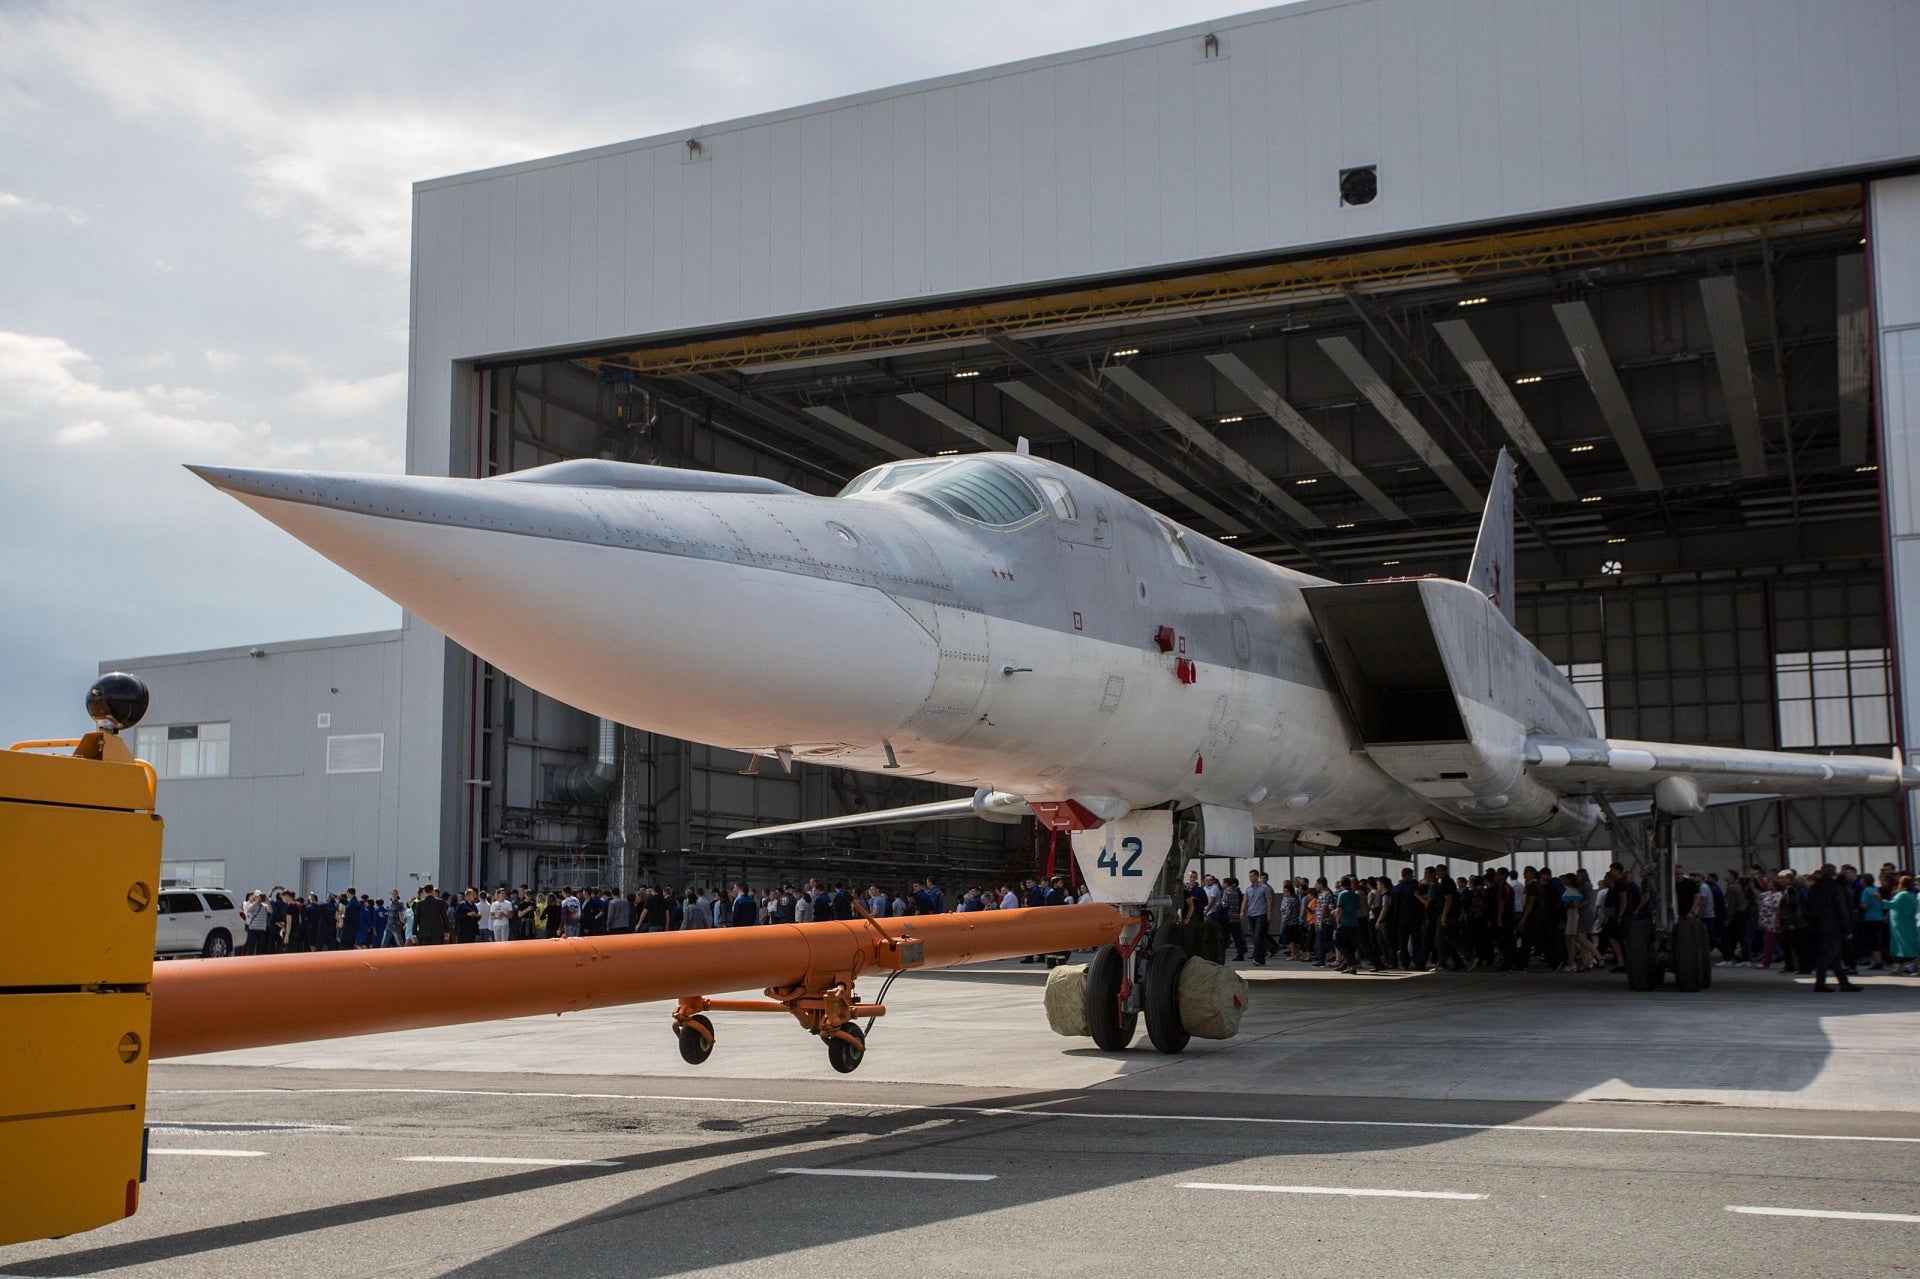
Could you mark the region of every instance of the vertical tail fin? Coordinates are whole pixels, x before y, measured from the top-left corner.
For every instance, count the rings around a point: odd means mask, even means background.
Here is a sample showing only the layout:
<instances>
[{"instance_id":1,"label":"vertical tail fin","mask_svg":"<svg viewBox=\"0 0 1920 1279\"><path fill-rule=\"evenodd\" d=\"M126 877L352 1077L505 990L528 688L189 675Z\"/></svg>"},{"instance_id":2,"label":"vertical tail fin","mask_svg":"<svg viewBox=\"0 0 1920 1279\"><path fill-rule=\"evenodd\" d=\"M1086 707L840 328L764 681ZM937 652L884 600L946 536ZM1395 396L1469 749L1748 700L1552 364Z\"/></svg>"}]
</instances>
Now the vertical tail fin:
<instances>
[{"instance_id":1,"label":"vertical tail fin","mask_svg":"<svg viewBox=\"0 0 1920 1279\"><path fill-rule=\"evenodd\" d=\"M1510 623L1514 620L1513 583L1515 500L1516 479L1514 461L1504 447L1500 452L1475 546L1467 583L1486 594L1497 606Z\"/></svg>"}]
</instances>

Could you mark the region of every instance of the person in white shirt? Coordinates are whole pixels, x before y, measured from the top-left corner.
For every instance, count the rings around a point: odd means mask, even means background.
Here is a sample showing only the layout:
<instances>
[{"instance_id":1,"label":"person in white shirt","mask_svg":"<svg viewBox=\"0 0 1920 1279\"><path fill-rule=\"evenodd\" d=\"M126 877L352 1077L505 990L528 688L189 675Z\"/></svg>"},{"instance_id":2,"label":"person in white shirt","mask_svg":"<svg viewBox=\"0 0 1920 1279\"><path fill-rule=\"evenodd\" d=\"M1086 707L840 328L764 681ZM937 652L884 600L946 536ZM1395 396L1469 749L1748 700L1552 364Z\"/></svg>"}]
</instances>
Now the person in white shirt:
<instances>
[{"instance_id":1,"label":"person in white shirt","mask_svg":"<svg viewBox=\"0 0 1920 1279\"><path fill-rule=\"evenodd\" d=\"M812 922L814 917L813 904L814 885L809 880L807 886L796 895L794 910L794 922L802 924Z\"/></svg>"},{"instance_id":2,"label":"person in white shirt","mask_svg":"<svg viewBox=\"0 0 1920 1279\"><path fill-rule=\"evenodd\" d=\"M892 902L891 911L892 916L904 916L908 914L908 908L904 896L896 894Z\"/></svg>"},{"instance_id":3,"label":"person in white shirt","mask_svg":"<svg viewBox=\"0 0 1920 1279\"><path fill-rule=\"evenodd\" d=\"M1012 910L1020 907L1020 898L1010 886L1003 890L1003 895L999 903L1000 909Z\"/></svg>"},{"instance_id":4,"label":"person in white shirt","mask_svg":"<svg viewBox=\"0 0 1920 1279\"><path fill-rule=\"evenodd\" d=\"M505 890L496 889L487 908L493 939L499 943L509 940L511 924L514 909L512 903L508 901Z\"/></svg>"}]
</instances>

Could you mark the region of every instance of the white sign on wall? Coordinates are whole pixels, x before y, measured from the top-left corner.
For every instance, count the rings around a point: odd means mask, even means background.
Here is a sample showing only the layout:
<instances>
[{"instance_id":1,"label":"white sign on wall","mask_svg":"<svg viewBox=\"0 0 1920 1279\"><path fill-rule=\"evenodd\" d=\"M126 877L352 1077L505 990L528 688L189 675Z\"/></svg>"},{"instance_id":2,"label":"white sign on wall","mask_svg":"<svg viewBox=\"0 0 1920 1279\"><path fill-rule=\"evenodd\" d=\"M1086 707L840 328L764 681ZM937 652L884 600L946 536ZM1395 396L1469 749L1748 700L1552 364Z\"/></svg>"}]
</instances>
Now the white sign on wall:
<instances>
[{"instance_id":1,"label":"white sign on wall","mask_svg":"<svg viewBox=\"0 0 1920 1279\"><path fill-rule=\"evenodd\" d=\"M1129 904L1145 903L1157 885L1173 841L1173 815L1170 810L1156 809L1130 813L1099 827L1072 832L1071 841L1077 868L1096 901Z\"/></svg>"},{"instance_id":2,"label":"white sign on wall","mask_svg":"<svg viewBox=\"0 0 1920 1279\"><path fill-rule=\"evenodd\" d=\"M331 736L327 737L326 758L326 773L331 774L383 772L384 733Z\"/></svg>"}]
</instances>

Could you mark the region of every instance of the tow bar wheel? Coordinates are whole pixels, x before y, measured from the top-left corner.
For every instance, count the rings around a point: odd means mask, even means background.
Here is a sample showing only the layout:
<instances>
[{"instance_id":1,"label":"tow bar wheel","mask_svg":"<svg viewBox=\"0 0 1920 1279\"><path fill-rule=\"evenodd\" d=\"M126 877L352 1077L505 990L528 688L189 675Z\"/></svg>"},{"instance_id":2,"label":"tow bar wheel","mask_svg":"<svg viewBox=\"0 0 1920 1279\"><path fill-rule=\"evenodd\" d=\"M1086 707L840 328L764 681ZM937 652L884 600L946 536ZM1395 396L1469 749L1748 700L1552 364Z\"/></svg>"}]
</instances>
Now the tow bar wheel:
<instances>
[{"instance_id":1,"label":"tow bar wheel","mask_svg":"<svg viewBox=\"0 0 1920 1279\"><path fill-rule=\"evenodd\" d=\"M694 1014L675 1029L681 1056L688 1064L702 1065L712 1054L715 1042L713 1025L710 1019L702 1014Z\"/></svg>"},{"instance_id":2,"label":"tow bar wheel","mask_svg":"<svg viewBox=\"0 0 1920 1279\"><path fill-rule=\"evenodd\" d=\"M1110 943L1098 948L1087 970L1085 994L1086 1019L1090 1034L1098 1049L1109 1052L1121 1051L1129 1046L1136 1034L1139 1012L1120 1008L1120 994L1126 962L1116 946Z\"/></svg>"},{"instance_id":3,"label":"tow bar wheel","mask_svg":"<svg viewBox=\"0 0 1920 1279\"><path fill-rule=\"evenodd\" d=\"M1178 1002L1179 977L1189 957L1183 949L1173 944L1155 947L1150 958L1144 993L1145 1013L1149 1037L1155 1048L1164 1054L1176 1054L1184 1050L1191 1039L1181 1019Z\"/></svg>"},{"instance_id":4,"label":"tow bar wheel","mask_svg":"<svg viewBox=\"0 0 1920 1279\"><path fill-rule=\"evenodd\" d=\"M829 1063L835 1071L845 1074L855 1071L864 1059L864 1033L856 1023L849 1021L840 1027L840 1033L851 1036L860 1043L856 1046L837 1036L828 1039L827 1043Z\"/></svg>"}]
</instances>

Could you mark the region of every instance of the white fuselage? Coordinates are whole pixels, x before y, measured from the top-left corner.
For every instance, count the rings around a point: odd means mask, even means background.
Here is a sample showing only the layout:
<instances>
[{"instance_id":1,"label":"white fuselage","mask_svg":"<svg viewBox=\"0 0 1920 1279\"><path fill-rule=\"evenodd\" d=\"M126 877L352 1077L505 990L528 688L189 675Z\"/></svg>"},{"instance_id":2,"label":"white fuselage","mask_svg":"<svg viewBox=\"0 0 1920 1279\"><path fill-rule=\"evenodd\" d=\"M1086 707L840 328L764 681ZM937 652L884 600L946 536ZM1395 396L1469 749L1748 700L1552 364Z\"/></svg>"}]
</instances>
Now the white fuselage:
<instances>
[{"instance_id":1,"label":"white fuselage","mask_svg":"<svg viewBox=\"0 0 1920 1279\"><path fill-rule=\"evenodd\" d=\"M1316 581L1201 538L1080 474L1031 457L998 455L971 461L1011 472L1055 500L1031 516L996 525L966 518L910 487L826 499L788 491L724 492L584 486L555 482L356 478L252 473L223 487L488 661L559 700L627 724L717 746L882 771L889 743L904 774L1047 801L1095 795L1135 807L1194 802L1249 809L1260 829L1401 828L1444 809L1382 771L1355 741L1300 593Z\"/></svg>"}]
</instances>

